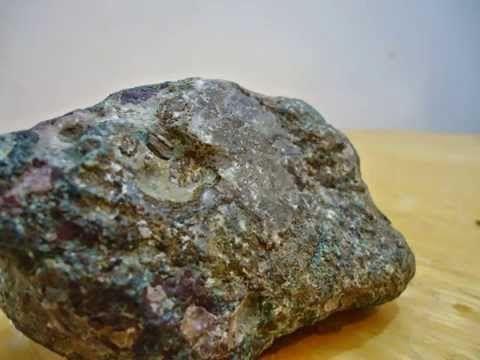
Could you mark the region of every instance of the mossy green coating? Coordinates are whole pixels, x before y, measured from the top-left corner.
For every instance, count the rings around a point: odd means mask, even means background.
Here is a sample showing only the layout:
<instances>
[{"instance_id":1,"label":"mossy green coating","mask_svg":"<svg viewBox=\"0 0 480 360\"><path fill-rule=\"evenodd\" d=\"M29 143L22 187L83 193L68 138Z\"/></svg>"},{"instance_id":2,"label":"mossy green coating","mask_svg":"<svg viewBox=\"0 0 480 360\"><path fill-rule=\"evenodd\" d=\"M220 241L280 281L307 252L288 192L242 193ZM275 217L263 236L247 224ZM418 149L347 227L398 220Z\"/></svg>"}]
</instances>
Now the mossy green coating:
<instances>
[{"instance_id":1,"label":"mossy green coating","mask_svg":"<svg viewBox=\"0 0 480 360\"><path fill-rule=\"evenodd\" d=\"M136 359L254 359L277 338L319 321L337 311L381 304L399 296L415 272L415 258L401 235L375 206L361 177L358 156L346 136L325 122L317 111L301 100L264 96L247 90L232 82L194 78L125 90L112 95L101 103L37 125L31 130L0 136L0 305L16 326L28 336L72 360Z\"/></svg>"}]
</instances>

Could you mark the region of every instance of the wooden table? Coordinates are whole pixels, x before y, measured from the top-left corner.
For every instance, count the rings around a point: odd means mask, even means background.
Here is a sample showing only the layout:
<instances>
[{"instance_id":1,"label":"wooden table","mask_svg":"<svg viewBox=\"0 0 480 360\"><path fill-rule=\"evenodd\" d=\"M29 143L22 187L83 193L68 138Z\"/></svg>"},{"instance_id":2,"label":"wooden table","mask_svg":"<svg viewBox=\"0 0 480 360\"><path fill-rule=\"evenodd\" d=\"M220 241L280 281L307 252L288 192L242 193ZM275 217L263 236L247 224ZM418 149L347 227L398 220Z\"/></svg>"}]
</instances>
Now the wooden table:
<instances>
[{"instance_id":1,"label":"wooden table","mask_svg":"<svg viewBox=\"0 0 480 360\"><path fill-rule=\"evenodd\" d=\"M404 294L395 301L370 311L360 311L337 314L314 327L299 332L280 340L263 356L262 360L377 359L480 359L480 135L443 135L400 132L349 132L349 136L360 153L363 173L377 204L403 233L414 251L417 261L417 274ZM2 317L0 321L0 360L52 360L60 358L28 340L13 329L9 322Z\"/></svg>"}]
</instances>

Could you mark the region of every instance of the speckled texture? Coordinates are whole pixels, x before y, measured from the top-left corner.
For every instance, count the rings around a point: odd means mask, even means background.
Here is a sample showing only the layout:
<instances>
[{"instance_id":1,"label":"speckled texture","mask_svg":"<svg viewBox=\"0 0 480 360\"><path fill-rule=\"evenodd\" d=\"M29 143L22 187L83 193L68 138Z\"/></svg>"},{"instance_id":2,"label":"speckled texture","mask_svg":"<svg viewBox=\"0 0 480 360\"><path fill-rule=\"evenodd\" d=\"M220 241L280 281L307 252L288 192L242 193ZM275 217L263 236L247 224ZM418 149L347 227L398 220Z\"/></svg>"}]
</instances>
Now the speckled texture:
<instances>
[{"instance_id":1,"label":"speckled texture","mask_svg":"<svg viewBox=\"0 0 480 360\"><path fill-rule=\"evenodd\" d=\"M230 82L195 78L130 89L114 94L101 103L40 124L30 130L0 136L0 305L16 326L28 336L68 358L81 360L134 359L254 359L277 338L345 309L377 305L392 300L402 292L415 272L415 258L400 233L392 228L387 218L376 208L360 175L358 156L346 137L327 123L316 110L301 100L259 95Z\"/></svg>"}]
</instances>

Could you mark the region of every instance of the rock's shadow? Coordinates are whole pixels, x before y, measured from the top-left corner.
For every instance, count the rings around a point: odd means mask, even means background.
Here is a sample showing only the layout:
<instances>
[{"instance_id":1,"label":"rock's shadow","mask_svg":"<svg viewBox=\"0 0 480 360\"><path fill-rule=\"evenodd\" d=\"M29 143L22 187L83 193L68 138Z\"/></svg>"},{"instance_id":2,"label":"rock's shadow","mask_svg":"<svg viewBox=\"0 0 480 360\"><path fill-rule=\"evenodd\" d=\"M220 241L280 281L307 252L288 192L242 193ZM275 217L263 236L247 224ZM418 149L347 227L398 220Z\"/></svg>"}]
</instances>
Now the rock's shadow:
<instances>
[{"instance_id":1,"label":"rock's shadow","mask_svg":"<svg viewBox=\"0 0 480 360\"><path fill-rule=\"evenodd\" d=\"M277 340L272 347L265 352L261 358L263 360L288 360L329 359L335 356L361 346L372 338L380 334L397 315L399 310L396 303L392 302L382 306L363 310L351 310L335 314L316 325L301 329L294 333Z\"/></svg>"}]
</instances>

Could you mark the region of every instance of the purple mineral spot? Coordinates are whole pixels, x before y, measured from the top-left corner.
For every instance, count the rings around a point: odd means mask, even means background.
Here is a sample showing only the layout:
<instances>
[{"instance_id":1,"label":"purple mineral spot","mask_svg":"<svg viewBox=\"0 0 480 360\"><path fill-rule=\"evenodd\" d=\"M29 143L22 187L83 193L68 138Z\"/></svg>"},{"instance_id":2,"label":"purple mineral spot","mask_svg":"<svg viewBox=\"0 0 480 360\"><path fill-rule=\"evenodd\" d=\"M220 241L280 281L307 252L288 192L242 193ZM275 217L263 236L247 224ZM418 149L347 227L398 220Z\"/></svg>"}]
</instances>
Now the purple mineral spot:
<instances>
[{"instance_id":1,"label":"purple mineral spot","mask_svg":"<svg viewBox=\"0 0 480 360\"><path fill-rule=\"evenodd\" d=\"M154 86L142 86L126 90L121 93L121 97L120 99L122 104L130 103L134 104L138 104L147 100L153 96L158 93L158 87Z\"/></svg>"}]
</instances>

